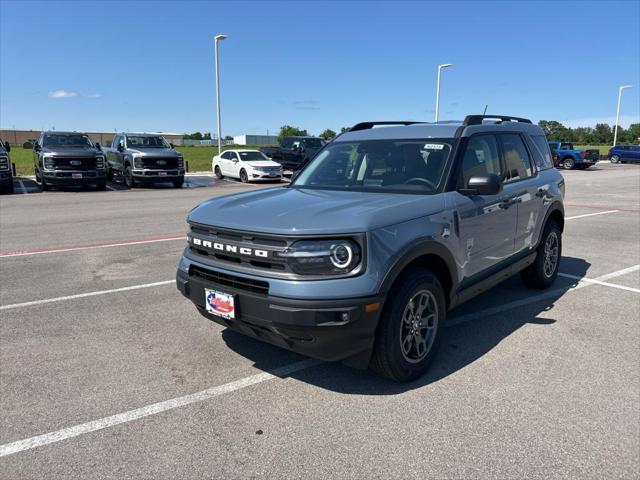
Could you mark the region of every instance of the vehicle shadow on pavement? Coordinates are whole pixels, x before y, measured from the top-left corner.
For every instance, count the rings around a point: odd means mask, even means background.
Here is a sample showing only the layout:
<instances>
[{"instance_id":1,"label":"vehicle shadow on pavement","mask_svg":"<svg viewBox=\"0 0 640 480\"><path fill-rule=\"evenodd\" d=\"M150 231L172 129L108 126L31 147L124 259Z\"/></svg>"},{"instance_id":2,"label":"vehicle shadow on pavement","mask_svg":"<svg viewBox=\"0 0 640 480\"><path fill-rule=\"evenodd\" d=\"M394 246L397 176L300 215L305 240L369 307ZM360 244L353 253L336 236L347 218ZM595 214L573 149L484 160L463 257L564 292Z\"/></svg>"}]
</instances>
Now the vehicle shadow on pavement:
<instances>
[{"instance_id":1,"label":"vehicle shadow on pavement","mask_svg":"<svg viewBox=\"0 0 640 480\"><path fill-rule=\"evenodd\" d=\"M329 390L346 394L371 395L394 395L426 386L445 378L466 367L482 357L512 334L525 325L535 325L542 328L554 324L556 320L549 318L541 318L539 315L552 309L556 301L574 286L576 282L559 277L551 289L544 291L528 289L516 276L448 314L450 323L445 330L439 352L432 366L422 378L408 384L399 384L383 378L370 371L357 370L338 363L326 363L321 366L292 373L289 377ZM254 367L268 371L280 365L304 359L303 357L226 329L221 335L229 348L254 362ZM591 264L582 259L563 256L561 268L563 272L583 278ZM525 301L524 305L457 323L456 319L487 309L498 307L516 301ZM527 299L534 296L539 297L536 301L526 303Z\"/></svg>"}]
</instances>

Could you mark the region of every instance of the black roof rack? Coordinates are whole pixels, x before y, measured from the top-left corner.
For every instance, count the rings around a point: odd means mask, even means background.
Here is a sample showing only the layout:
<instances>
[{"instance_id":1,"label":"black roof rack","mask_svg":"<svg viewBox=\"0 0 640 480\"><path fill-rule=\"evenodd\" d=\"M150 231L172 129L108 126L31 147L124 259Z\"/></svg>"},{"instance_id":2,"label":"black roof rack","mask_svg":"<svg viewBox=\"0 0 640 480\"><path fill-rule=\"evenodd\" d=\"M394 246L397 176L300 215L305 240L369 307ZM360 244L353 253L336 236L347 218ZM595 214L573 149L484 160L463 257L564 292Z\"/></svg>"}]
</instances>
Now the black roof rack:
<instances>
[{"instance_id":1,"label":"black roof rack","mask_svg":"<svg viewBox=\"0 0 640 480\"><path fill-rule=\"evenodd\" d=\"M362 122L355 125L351 127L349 131L356 131L370 129L375 126L382 125L409 125L421 123L425 122L413 121L375 121L373 122Z\"/></svg>"},{"instance_id":2,"label":"black roof rack","mask_svg":"<svg viewBox=\"0 0 640 480\"><path fill-rule=\"evenodd\" d=\"M477 125L481 125L485 119L498 119L503 122L510 122L527 123L532 124L531 120L523 118L510 116L500 115L469 115L465 117L463 122L463 126Z\"/></svg>"}]
</instances>

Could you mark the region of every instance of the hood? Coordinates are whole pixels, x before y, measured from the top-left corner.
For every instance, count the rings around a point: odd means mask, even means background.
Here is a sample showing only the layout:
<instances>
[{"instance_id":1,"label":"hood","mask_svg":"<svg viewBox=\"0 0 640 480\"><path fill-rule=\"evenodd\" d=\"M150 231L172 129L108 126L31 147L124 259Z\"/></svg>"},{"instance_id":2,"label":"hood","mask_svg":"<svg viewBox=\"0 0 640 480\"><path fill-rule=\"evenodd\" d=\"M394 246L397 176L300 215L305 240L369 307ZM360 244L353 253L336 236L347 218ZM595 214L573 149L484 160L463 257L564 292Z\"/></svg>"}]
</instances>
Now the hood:
<instances>
[{"instance_id":1,"label":"hood","mask_svg":"<svg viewBox=\"0 0 640 480\"><path fill-rule=\"evenodd\" d=\"M243 161L244 164L248 164L252 167L280 167L280 164L274 161L270 160L259 160L257 161Z\"/></svg>"},{"instance_id":2,"label":"hood","mask_svg":"<svg viewBox=\"0 0 640 480\"><path fill-rule=\"evenodd\" d=\"M160 157L165 157L169 158L182 157L182 154L173 149L156 148L146 149L138 149L128 148L126 152L141 156Z\"/></svg>"},{"instance_id":3,"label":"hood","mask_svg":"<svg viewBox=\"0 0 640 480\"><path fill-rule=\"evenodd\" d=\"M83 157L92 156L98 154L103 155L103 152L95 148L58 148L54 149L42 147L41 153L50 154L55 156L74 157Z\"/></svg>"},{"instance_id":4,"label":"hood","mask_svg":"<svg viewBox=\"0 0 640 480\"><path fill-rule=\"evenodd\" d=\"M444 209L444 195L431 196L423 195L317 190L278 187L219 197L204 202L189 212L188 221L223 228L265 233L282 234L336 234L359 233L399 223L423 216L435 213Z\"/></svg>"}]
</instances>

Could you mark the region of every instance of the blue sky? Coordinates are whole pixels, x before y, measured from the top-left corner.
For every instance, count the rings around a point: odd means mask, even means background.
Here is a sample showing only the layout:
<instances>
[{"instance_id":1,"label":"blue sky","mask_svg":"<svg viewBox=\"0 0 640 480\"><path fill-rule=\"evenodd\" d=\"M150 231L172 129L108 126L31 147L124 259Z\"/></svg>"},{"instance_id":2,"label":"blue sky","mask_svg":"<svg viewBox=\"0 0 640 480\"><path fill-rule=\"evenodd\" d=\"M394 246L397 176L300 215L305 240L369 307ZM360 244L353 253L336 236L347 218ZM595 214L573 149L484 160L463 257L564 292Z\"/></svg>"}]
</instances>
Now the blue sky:
<instances>
[{"instance_id":1,"label":"blue sky","mask_svg":"<svg viewBox=\"0 0 640 480\"><path fill-rule=\"evenodd\" d=\"M141 2L37 2L0 0L0 128L9 128L191 132L216 130L213 54L213 37L221 32L230 36L220 47L223 135L274 132L285 123L317 133L328 127L335 130L365 120L399 119L432 120L435 101L436 65L443 62L455 64L443 73L440 119L461 119L468 113L481 113L487 103L488 112L557 120L571 126L592 125L598 120L613 123L619 85L629 84L635 87L624 92L621 124L640 122L640 1L459 2Z\"/></svg>"}]
</instances>

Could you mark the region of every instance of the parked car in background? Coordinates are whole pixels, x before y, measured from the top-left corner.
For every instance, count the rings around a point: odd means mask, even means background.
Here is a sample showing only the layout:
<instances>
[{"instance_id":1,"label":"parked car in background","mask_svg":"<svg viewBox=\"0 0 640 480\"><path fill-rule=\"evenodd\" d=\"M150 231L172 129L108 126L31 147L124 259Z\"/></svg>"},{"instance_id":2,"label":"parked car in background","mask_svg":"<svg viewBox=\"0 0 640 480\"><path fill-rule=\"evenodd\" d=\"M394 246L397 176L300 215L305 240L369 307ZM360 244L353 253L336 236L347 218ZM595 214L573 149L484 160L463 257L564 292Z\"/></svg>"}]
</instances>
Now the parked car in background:
<instances>
[{"instance_id":1,"label":"parked car in background","mask_svg":"<svg viewBox=\"0 0 640 480\"><path fill-rule=\"evenodd\" d=\"M295 170L300 170L309 160L313 158L326 143L325 140L319 137L303 136L289 136L283 138L279 147L261 147L259 150L267 156L282 165L284 169Z\"/></svg>"},{"instance_id":2,"label":"parked car in background","mask_svg":"<svg viewBox=\"0 0 640 480\"><path fill-rule=\"evenodd\" d=\"M572 143L559 141L550 141L549 144L550 149L556 151L560 159L559 164L566 169L572 169L576 168L581 169L586 169L596 164L600 156L599 150L595 149L583 150L575 149Z\"/></svg>"},{"instance_id":3,"label":"parked car in background","mask_svg":"<svg viewBox=\"0 0 640 480\"><path fill-rule=\"evenodd\" d=\"M326 146L286 188L255 190L209 199L189 212L187 242L176 275L177 288L192 301L203 316L237 332L301 353L328 361L342 360L353 367L370 368L396 381L409 381L423 374L434 359L444 332L447 311L518 273L529 287L540 289L549 288L557 278L562 252L564 177L553 167L545 132L526 118L473 115L458 123L437 124L409 122L377 129L378 121L358 124Z\"/></svg>"},{"instance_id":4,"label":"parked car in background","mask_svg":"<svg viewBox=\"0 0 640 480\"><path fill-rule=\"evenodd\" d=\"M219 155L214 156L212 160L212 170L219 180L226 176L240 179L244 183L255 181L268 181L281 180L283 175L283 168L279 163L275 162L258 150L228 150L223 152Z\"/></svg>"},{"instance_id":5,"label":"parked car in background","mask_svg":"<svg viewBox=\"0 0 640 480\"><path fill-rule=\"evenodd\" d=\"M617 145L611 148L608 153L608 157L612 163L640 163L640 145Z\"/></svg>"},{"instance_id":6,"label":"parked car in background","mask_svg":"<svg viewBox=\"0 0 640 480\"><path fill-rule=\"evenodd\" d=\"M104 190L106 186L105 158L104 153L98 143L94 143L86 133L76 132L70 132L49 131L41 134L34 144L33 153L34 168L36 181L40 183L43 190L49 190L53 187L94 185L100 190Z\"/></svg>"},{"instance_id":7,"label":"parked car in background","mask_svg":"<svg viewBox=\"0 0 640 480\"><path fill-rule=\"evenodd\" d=\"M175 188L181 188L184 182L185 169L183 155L174 148L173 144L168 143L161 135L150 133L119 133L113 138L111 147L105 149L107 161L107 175L110 180L116 175L123 175L126 187L133 188L138 184L168 182L172 182Z\"/></svg>"},{"instance_id":8,"label":"parked car in background","mask_svg":"<svg viewBox=\"0 0 640 480\"><path fill-rule=\"evenodd\" d=\"M13 182L13 175L10 155L9 153L11 149L9 143L5 143L0 140L0 192L5 193L13 193L14 189Z\"/></svg>"}]
</instances>

